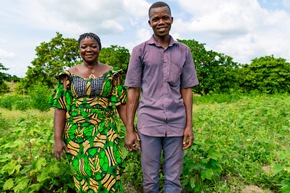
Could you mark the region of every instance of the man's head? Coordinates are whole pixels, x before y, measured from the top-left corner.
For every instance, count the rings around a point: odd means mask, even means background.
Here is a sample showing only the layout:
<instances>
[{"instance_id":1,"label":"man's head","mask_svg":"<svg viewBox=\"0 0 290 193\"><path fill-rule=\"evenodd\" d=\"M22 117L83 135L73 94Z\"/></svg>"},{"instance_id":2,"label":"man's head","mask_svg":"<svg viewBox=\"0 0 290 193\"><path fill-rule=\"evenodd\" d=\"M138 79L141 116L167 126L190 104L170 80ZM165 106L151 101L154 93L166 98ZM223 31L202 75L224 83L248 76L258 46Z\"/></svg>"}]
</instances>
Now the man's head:
<instances>
[{"instance_id":1,"label":"man's head","mask_svg":"<svg viewBox=\"0 0 290 193\"><path fill-rule=\"evenodd\" d=\"M173 18L171 15L171 10L169 6L169 5L164 2L158 1L160 2L156 2L150 6L148 13L149 17L148 23L152 28L154 32L154 35L158 36L156 37L164 38L164 37L169 35L169 32L171 28L171 26L173 22Z\"/></svg>"},{"instance_id":2,"label":"man's head","mask_svg":"<svg viewBox=\"0 0 290 193\"><path fill-rule=\"evenodd\" d=\"M165 7L169 8L168 9L171 16L171 10L168 4L164 2L160 1L153 3L150 7L148 11L149 18L150 20L150 11L154 8Z\"/></svg>"}]
</instances>

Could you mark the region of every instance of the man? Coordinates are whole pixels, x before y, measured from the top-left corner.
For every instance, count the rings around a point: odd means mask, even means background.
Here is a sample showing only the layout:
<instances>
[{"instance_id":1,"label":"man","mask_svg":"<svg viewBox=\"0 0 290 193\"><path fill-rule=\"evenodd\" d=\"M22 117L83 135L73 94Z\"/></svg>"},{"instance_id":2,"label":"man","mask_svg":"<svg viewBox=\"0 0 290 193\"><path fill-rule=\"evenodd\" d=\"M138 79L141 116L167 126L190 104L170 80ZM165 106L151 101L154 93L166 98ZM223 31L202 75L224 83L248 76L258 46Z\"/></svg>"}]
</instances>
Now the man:
<instances>
[{"instance_id":1,"label":"man","mask_svg":"<svg viewBox=\"0 0 290 193\"><path fill-rule=\"evenodd\" d=\"M192 129L192 87L198 84L194 65L190 49L185 45L174 40L169 33L173 20L170 8L165 2L155 2L149 9L149 20L148 22L154 33L152 37L147 41L140 44L133 48L127 73L125 84L128 88L127 111L127 124L126 126L127 132L125 141L126 147L129 151L137 150L140 139L141 149L141 159L143 175L143 189L145 193L158 193L159 189L158 182L161 152L163 152L164 161L163 166L165 179L164 188L166 193L177 193L182 191L180 180L180 176L183 163L183 151L191 147L194 137ZM138 107L138 120L137 124L138 134L136 132L134 126L134 118ZM138 100L141 92L141 100Z\"/></svg>"}]
</instances>

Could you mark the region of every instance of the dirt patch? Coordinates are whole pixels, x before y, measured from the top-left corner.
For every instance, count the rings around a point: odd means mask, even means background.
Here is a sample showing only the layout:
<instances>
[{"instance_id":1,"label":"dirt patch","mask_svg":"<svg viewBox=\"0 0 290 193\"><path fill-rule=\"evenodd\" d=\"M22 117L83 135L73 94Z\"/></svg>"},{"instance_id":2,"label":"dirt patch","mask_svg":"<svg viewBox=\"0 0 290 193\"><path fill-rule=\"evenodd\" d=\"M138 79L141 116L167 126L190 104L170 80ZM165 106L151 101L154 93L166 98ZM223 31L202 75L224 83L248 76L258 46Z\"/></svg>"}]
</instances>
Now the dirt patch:
<instances>
[{"instance_id":1,"label":"dirt patch","mask_svg":"<svg viewBox=\"0 0 290 193\"><path fill-rule=\"evenodd\" d=\"M243 190L242 188L242 193L272 193L272 191L268 190L264 190L258 187L259 186L250 185L248 186L246 186Z\"/></svg>"},{"instance_id":2,"label":"dirt patch","mask_svg":"<svg viewBox=\"0 0 290 193\"><path fill-rule=\"evenodd\" d=\"M132 184L128 183L126 183L123 185L124 189L124 193L137 193L137 191Z\"/></svg>"},{"instance_id":3,"label":"dirt patch","mask_svg":"<svg viewBox=\"0 0 290 193\"><path fill-rule=\"evenodd\" d=\"M271 166L263 166L262 169L265 173L269 175L269 173L270 175L272 171L271 170Z\"/></svg>"}]
</instances>

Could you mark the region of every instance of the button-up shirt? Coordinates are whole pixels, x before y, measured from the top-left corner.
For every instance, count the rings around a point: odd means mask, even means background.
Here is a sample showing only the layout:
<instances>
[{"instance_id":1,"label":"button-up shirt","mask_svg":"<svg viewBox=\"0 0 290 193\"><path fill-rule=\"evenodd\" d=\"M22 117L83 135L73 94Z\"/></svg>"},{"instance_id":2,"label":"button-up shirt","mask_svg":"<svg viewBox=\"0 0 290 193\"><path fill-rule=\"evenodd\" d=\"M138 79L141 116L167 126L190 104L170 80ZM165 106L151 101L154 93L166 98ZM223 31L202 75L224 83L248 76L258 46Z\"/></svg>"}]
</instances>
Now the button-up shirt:
<instances>
[{"instance_id":1,"label":"button-up shirt","mask_svg":"<svg viewBox=\"0 0 290 193\"><path fill-rule=\"evenodd\" d=\"M158 45L152 35L149 40L140 44L133 48L128 68L125 82L125 86L141 88L141 98L138 107L138 116L137 127L140 132L145 135L161 137L170 136L182 136L186 123L186 114L184 105L180 90L182 88L189 88L198 84L196 73L192 56L189 47L181 43L176 41L171 37L168 48L165 49Z\"/></svg>"}]
</instances>

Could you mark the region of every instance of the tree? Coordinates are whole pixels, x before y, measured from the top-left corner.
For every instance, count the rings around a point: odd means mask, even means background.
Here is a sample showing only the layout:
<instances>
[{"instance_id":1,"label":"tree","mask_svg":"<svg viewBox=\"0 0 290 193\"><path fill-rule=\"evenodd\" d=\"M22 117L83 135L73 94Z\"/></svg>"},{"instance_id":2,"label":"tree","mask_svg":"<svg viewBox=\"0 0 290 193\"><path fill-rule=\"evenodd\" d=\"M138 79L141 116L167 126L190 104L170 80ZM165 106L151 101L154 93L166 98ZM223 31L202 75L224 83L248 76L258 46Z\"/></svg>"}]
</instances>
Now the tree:
<instances>
[{"instance_id":1,"label":"tree","mask_svg":"<svg viewBox=\"0 0 290 193\"><path fill-rule=\"evenodd\" d=\"M113 66L115 66L123 70L124 75L126 73L130 57L130 54L128 49L115 45L111 45L110 47L106 48L102 48L99 58L99 61L106 64Z\"/></svg>"},{"instance_id":2,"label":"tree","mask_svg":"<svg viewBox=\"0 0 290 193\"><path fill-rule=\"evenodd\" d=\"M187 45L190 49L193 57L196 70L199 81L199 85L193 88L194 92L198 93L202 95L207 94L211 92L220 93L226 93L232 90L238 90L239 81L238 70L239 64L233 61L233 58L217 52L211 50L207 51L204 46L206 44L201 44L194 40L178 40L178 41Z\"/></svg>"},{"instance_id":3,"label":"tree","mask_svg":"<svg viewBox=\"0 0 290 193\"><path fill-rule=\"evenodd\" d=\"M280 58L276 58L272 55L273 56L267 56L256 58L252 60L251 64L243 66L242 71L243 78L241 82L241 86L248 92L255 90L265 93L271 94L276 92L280 92L282 93L286 92L290 93L290 63L285 61L287 59Z\"/></svg>"},{"instance_id":4,"label":"tree","mask_svg":"<svg viewBox=\"0 0 290 193\"><path fill-rule=\"evenodd\" d=\"M26 76L23 80L24 87L27 89L39 83L52 88L56 82L54 76L57 72L63 68L64 65L69 67L73 66L77 63L82 62L78 53L78 44L76 39L72 38L63 38L61 34L57 32L55 37L49 42L41 42L40 46L36 47L36 58L31 62L32 66L29 66L27 71Z\"/></svg>"},{"instance_id":5,"label":"tree","mask_svg":"<svg viewBox=\"0 0 290 193\"><path fill-rule=\"evenodd\" d=\"M9 91L9 86L5 83L5 79L6 81L10 75L9 75L6 73L5 73L1 71L5 71L9 69L5 67L4 66L1 62L0 64L0 92L1 94L5 93Z\"/></svg>"},{"instance_id":6,"label":"tree","mask_svg":"<svg viewBox=\"0 0 290 193\"><path fill-rule=\"evenodd\" d=\"M9 69L7 68L1 63L0 64L0 85L3 81L4 83L4 79L5 81L9 75L1 71L6 71Z\"/></svg>"},{"instance_id":7,"label":"tree","mask_svg":"<svg viewBox=\"0 0 290 193\"><path fill-rule=\"evenodd\" d=\"M36 84L40 83L49 88L53 88L56 82L54 75L65 66L70 67L80 63L82 61L79 55L78 48L78 43L76 39L70 38L63 38L62 34L57 32L55 37L49 42L42 42L40 46L36 47L36 57L31 63L33 65L28 67L28 71L26 73L26 77L22 80L20 85L21 89L27 90ZM123 69L125 74L130 55L129 52L126 48L118 46L112 46L108 48L102 48L99 59L99 61L109 65L116 66Z\"/></svg>"}]
</instances>

